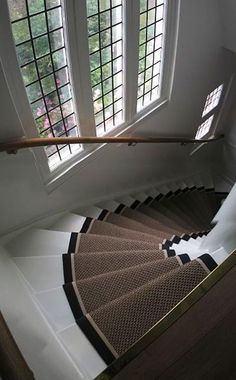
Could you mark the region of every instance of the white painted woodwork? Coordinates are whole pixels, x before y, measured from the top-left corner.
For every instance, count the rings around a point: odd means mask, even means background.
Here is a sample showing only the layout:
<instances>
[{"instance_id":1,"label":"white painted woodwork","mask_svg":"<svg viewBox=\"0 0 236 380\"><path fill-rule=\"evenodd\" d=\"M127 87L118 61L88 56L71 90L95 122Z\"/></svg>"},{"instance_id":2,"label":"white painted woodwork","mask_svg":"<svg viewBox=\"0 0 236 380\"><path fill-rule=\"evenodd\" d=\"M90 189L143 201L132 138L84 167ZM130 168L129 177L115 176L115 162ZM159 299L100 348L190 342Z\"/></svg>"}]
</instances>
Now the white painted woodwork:
<instances>
[{"instance_id":1,"label":"white painted woodwork","mask_svg":"<svg viewBox=\"0 0 236 380\"><path fill-rule=\"evenodd\" d=\"M14 238L7 244L7 248L13 257L36 256L47 256L60 255L64 253L68 252L68 248L71 235L71 233L63 232L51 231L36 229L30 229Z\"/></svg>"},{"instance_id":2,"label":"white painted woodwork","mask_svg":"<svg viewBox=\"0 0 236 380\"><path fill-rule=\"evenodd\" d=\"M86 219L86 217L74 214L75 213L67 213L62 217L55 223L54 223L48 227L51 230L55 231L74 232L79 232L81 229Z\"/></svg>"}]
</instances>

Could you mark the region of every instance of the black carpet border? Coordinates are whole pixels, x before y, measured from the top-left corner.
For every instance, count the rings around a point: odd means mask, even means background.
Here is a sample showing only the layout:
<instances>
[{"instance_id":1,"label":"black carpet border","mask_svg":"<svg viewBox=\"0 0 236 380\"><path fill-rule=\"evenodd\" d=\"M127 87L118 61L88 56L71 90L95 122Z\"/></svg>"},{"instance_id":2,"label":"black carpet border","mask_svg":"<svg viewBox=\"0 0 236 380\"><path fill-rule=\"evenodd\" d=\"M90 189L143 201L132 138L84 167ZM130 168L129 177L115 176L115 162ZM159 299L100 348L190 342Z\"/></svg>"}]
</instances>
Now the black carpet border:
<instances>
[{"instance_id":1,"label":"black carpet border","mask_svg":"<svg viewBox=\"0 0 236 380\"><path fill-rule=\"evenodd\" d=\"M116 358L110 350L94 328L91 324L86 316L83 316L83 317L77 320L76 321L76 322L85 335L89 340L95 349L108 366L109 365L116 359Z\"/></svg>"},{"instance_id":2,"label":"black carpet border","mask_svg":"<svg viewBox=\"0 0 236 380\"><path fill-rule=\"evenodd\" d=\"M83 315L84 315L79 303L72 283L66 283L62 285L69 304L73 315L75 320L77 320L83 317Z\"/></svg>"}]
</instances>

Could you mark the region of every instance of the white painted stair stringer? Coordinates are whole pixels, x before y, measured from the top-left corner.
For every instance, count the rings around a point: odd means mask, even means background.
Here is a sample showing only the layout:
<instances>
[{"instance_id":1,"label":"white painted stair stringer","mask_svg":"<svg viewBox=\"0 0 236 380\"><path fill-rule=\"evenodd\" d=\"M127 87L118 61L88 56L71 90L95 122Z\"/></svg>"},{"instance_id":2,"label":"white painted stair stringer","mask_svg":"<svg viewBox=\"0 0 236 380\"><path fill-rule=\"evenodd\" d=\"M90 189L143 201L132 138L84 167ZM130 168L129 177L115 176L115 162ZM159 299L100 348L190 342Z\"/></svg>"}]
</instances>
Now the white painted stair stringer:
<instances>
[{"instance_id":1,"label":"white painted stair stringer","mask_svg":"<svg viewBox=\"0 0 236 380\"><path fill-rule=\"evenodd\" d=\"M82 362L79 368L65 349L64 344L54 332L35 301L30 291L24 282L19 270L14 263L6 249L0 246L0 284L1 288L0 301L1 310L6 321L15 339L27 362L34 374L36 380L50 380L54 379L61 380L82 380L93 379L82 367Z\"/></svg>"},{"instance_id":2,"label":"white painted stair stringer","mask_svg":"<svg viewBox=\"0 0 236 380\"><path fill-rule=\"evenodd\" d=\"M37 301L40 308L58 337L75 362L77 366L84 368L88 376L88 379L92 379L105 369L106 365L97 353L94 348L74 321L74 317L72 313L61 285L64 281L63 276L63 270L61 256L44 256L15 258L18 266L33 289L33 298ZM39 262L41 266L39 273L46 272L46 275L36 277L36 272L39 268ZM59 265L55 266L55 262L51 262L52 257L57 259ZM53 279L49 281L49 272Z\"/></svg>"},{"instance_id":3,"label":"white painted stair stringer","mask_svg":"<svg viewBox=\"0 0 236 380\"><path fill-rule=\"evenodd\" d=\"M106 368L106 365L75 322L70 308L62 287L64 280L63 272L62 253L66 253L68 246L71 233L65 232L31 229L11 241L6 245L10 252L19 272L30 290L32 298L49 324L52 330L63 346L67 353L72 359L76 366L82 369L83 375L81 378L88 380L93 379ZM80 380L80 377L77 376L73 379ZM69 215L69 223L71 223L71 215ZM51 339L49 332L47 335L49 340ZM82 218L78 216L80 222ZM56 376L51 378L57 378Z\"/></svg>"},{"instance_id":4,"label":"white painted stair stringer","mask_svg":"<svg viewBox=\"0 0 236 380\"><path fill-rule=\"evenodd\" d=\"M65 213L57 222L51 223L53 224L49 226L48 229L56 231L73 232L79 232L83 226L84 223L87 217L72 213Z\"/></svg>"},{"instance_id":5,"label":"white painted stair stringer","mask_svg":"<svg viewBox=\"0 0 236 380\"><path fill-rule=\"evenodd\" d=\"M81 215L85 217L89 217L95 219L97 219L99 217L103 210L103 208L101 208L94 206L89 206L87 207L79 208L73 212L76 214L77 214Z\"/></svg>"}]
</instances>

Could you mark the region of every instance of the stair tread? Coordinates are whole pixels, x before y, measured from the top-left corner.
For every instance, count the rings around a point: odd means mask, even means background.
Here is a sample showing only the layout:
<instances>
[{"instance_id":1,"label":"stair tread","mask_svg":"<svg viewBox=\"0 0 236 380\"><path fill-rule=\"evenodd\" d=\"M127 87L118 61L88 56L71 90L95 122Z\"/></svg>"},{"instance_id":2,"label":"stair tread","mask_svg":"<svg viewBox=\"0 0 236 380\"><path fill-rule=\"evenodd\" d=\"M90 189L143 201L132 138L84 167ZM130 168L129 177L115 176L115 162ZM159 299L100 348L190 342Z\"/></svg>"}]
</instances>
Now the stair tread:
<instances>
[{"instance_id":1,"label":"stair tread","mask_svg":"<svg viewBox=\"0 0 236 380\"><path fill-rule=\"evenodd\" d=\"M121 203L113 200L110 200L108 201L101 202L97 205L96 206L100 208L109 210L110 211L114 212L120 204Z\"/></svg>"},{"instance_id":2,"label":"stair tread","mask_svg":"<svg viewBox=\"0 0 236 380\"><path fill-rule=\"evenodd\" d=\"M198 204L186 194L186 196L184 200L183 197L179 196L174 197L173 196L172 201L181 211L187 215L198 224L203 226L209 223L205 213L206 211L206 205L204 205L205 207L200 209L199 204Z\"/></svg>"},{"instance_id":3,"label":"stair tread","mask_svg":"<svg viewBox=\"0 0 236 380\"><path fill-rule=\"evenodd\" d=\"M125 208L121 211L121 215L133 220L139 221L139 222L144 224L154 229L166 232L175 233L181 233L181 229L178 230L174 222L171 226L171 220L159 214L153 210L151 208L144 205L140 205L138 209L133 210L133 209L127 207ZM147 214L143 212L143 210L147 210ZM150 215L148 215L148 212L150 212ZM154 211L153 213L151 212Z\"/></svg>"},{"instance_id":4,"label":"stair tread","mask_svg":"<svg viewBox=\"0 0 236 380\"><path fill-rule=\"evenodd\" d=\"M71 237L71 233L65 232L52 231L39 229L30 229L25 232L10 241L6 246L9 251L13 257L21 257L30 255L39 256L57 255L67 251L69 243Z\"/></svg>"},{"instance_id":5,"label":"stair tread","mask_svg":"<svg viewBox=\"0 0 236 380\"><path fill-rule=\"evenodd\" d=\"M161 243L164 238L170 237L170 234L165 233L160 231L157 234L157 231L149 229L143 225L139 224L138 227L138 231L134 229L130 229L129 219L120 217L115 214L111 215L107 215L106 220L100 220L89 218L83 217L77 214L67 213L60 220L53 224L49 226L50 230L53 230L69 232L73 231L75 232L88 233L107 236L105 235L124 238L128 238L132 240L138 240L156 243ZM120 225L115 225L114 220L119 219ZM113 220L113 223L110 223L110 220ZM122 225L123 221L125 225Z\"/></svg>"},{"instance_id":6,"label":"stair tread","mask_svg":"<svg viewBox=\"0 0 236 380\"><path fill-rule=\"evenodd\" d=\"M168 207L160 201L160 202L155 201L151 203L150 207L157 211L165 216L165 215L170 218L174 221L179 225L185 228L188 226L192 227L194 229L199 229L199 226L197 222L194 222L192 218L191 218L178 207L173 203Z\"/></svg>"},{"instance_id":7,"label":"stair tread","mask_svg":"<svg viewBox=\"0 0 236 380\"><path fill-rule=\"evenodd\" d=\"M158 248L156 243L150 243L146 241L139 241L122 238L116 237L111 237L102 235L90 234L78 234L77 244L75 252L90 252L96 251L100 252L105 251L128 250L128 249L133 250L144 249L151 250L155 250Z\"/></svg>"},{"instance_id":8,"label":"stair tread","mask_svg":"<svg viewBox=\"0 0 236 380\"><path fill-rule=\"evenodd\" d=\"M35 291L40 291L58 287L62 285L64 281L62 255L57 256L47 256L23 257L15 257L14 261L23 274L27 281L32 286Z\"/></svg>"},{"instance_id":9,"label":"stair tread","mask_svg":"<svg viewBox=\"0 0 236 380\"><path fill-rule=\"evenodd\" d=\"M99 235L108 236L127 239L132 240L140 241L144 241L155 244L160 244L166 236L170 236L170 235L163 233L159 232L159 234L153 235L138 231L134 231L124 227L118 226L115 225L106 221L92 220L87 233L95 234Z\"/></svg>"},{"instance_id":10,"label":"stair tread","mask_svg":"<svg viewBox=\"0 0 236 380\"><path fill-rule=\"evenodd\" d=\"M132 266L156 260L163 259L164 255L163 251L157 249L155 250L146 250L112 251L108 252L78 253L74 254L74 257L71 258L78 263L77 279L82 279L102 274ZM71 260L70 256L73 256L73 254L65 254L64 257L65 260Z\"/></svg>"},{"instance_id":11,"label":"stair tread","mask_svg":"<svg viewBox=\"0 0 236 380\"><path fill-rule=\"evenodd\" d=\"M184 227L180 225L175 221L166 215L165 215L157 210L153 208L153 209L149 207L143 205L139 207L139 211L152 218L156 220L160 220L163 224L166 224L170 226L175 230L181 233L188 231L189 232L194 232L196 229L192 227L188 226L189 227Z\"/></svg>"},{"instance_id":12,"label":"stair tread","mask_svg":"<svg viewBox=\"0 0 236 380\"><path fill-rule=\"evenodd\" d=\"M103 210L104 209L96 206L88 206L86 207L82 207L73 212L76 214L77 214L81 215L85 217L90 217L95 219L99 218L99 217Z\"/></svg>"},{"instance_id":13,"label":"stair tread","mask_svg":"<svg viewBox=\"0 0 236 380\"><path fill-rule=\"evenodd\" d=\"M186 202L194 208L195 212L197 212L203 214L207 219L207 221L211 220L212 218L213 217L211 208L208 203L204 201L204 195L205 197L204 191L194 190L186 194L187 197ZM184 201L183 196L180 195L178 201Z\"/></svg>"},{"instance_id":14,"label":"stair tread","mask_svg":"<svg viewBox=\"0 0 236 380\"><path fill-rule=\"evenodd\" d=\"M134 289L139 287L148 282L159 277L180 266L180 263L176 257L167 259L157 260L141 264L96 276L82 280L76 281L76 287L78 288L81 299L87 313L90 312L113 300L120 297Z\"/></svg>"},{"instance_id":15,"label":"stair tread","mask_svg":"<svg viewBox=\"0 0 236 380\"><path fill-rule=\"evenodd\" d=\"M113 223L122 227L122 226L129 229L137 231L142 232L148 233L157 237L159 232L160 232L167 235L165 236L170 236L172 232L171 230L171 233L167 227L165 232L163 227L162 225L163 230L159 229L160 230L154 229L149 227L143 223L139 222L136 221L126 217L126 216L113 213L109 212L105 220L109 222L109 223Z\"/></svg>"},{"instance_id":16,"label":"stair tread","mask_svg":"<svg viewBox=\"0 0 236 380\"><path fill-rule=\"evenodd\" d=\"M148 283L121 297L116 299L94 311L89 313L89 317L94 321L97 327L106 337L109 343L119 355L123 353L136 341L170 310L202 280L206 277L207 273L197 260L171 271L165 275Z\"/></svg>"},{"instance_id":17,"label":"stair tread","mask_svg":"<svg viewBox=\"0 0 236 380\"><path fill-rule=\"evenodd\" d=\"M49 225L48 229L53 230L68 232L74 232L78 231L79 232L82 228L86 219L86 217L77 214L71 213L67 213L56 222L51 225Z\"/></svg>"}]
</instances>

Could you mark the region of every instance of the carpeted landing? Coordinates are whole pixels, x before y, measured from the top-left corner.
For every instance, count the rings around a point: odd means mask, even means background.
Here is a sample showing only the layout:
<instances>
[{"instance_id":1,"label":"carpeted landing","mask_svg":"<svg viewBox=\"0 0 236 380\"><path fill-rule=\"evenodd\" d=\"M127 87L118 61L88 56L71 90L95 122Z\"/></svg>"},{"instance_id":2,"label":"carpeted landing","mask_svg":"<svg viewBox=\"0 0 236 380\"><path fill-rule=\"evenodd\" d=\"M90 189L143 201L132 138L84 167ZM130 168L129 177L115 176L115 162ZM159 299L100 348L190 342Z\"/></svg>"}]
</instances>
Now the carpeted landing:
<instances>
[{"instance_id":1,"label":"carpeted landing","mask_svg":"<svg viewBox=\"0 0 236 380\"><path fill-rule=\"evenodd\" d=\"M208 254L203 254L191 260L188 252L178 255L169 248L173 242L178 243L183 239L187 241L204 235L211 229L210 223L220 206L220 198L211 190L192 188L163 196L156 199L149 197L143 202L136 201L129 207L122 204L113 212L104 209L97 219L86 218L81 230L72 233L67 253L63 255L64 276L65 280L64 289L76 322L106 363L109 364L123 353L138 340L211 272L217 267L214 257Z\"/></svg>"}]
</instances>

